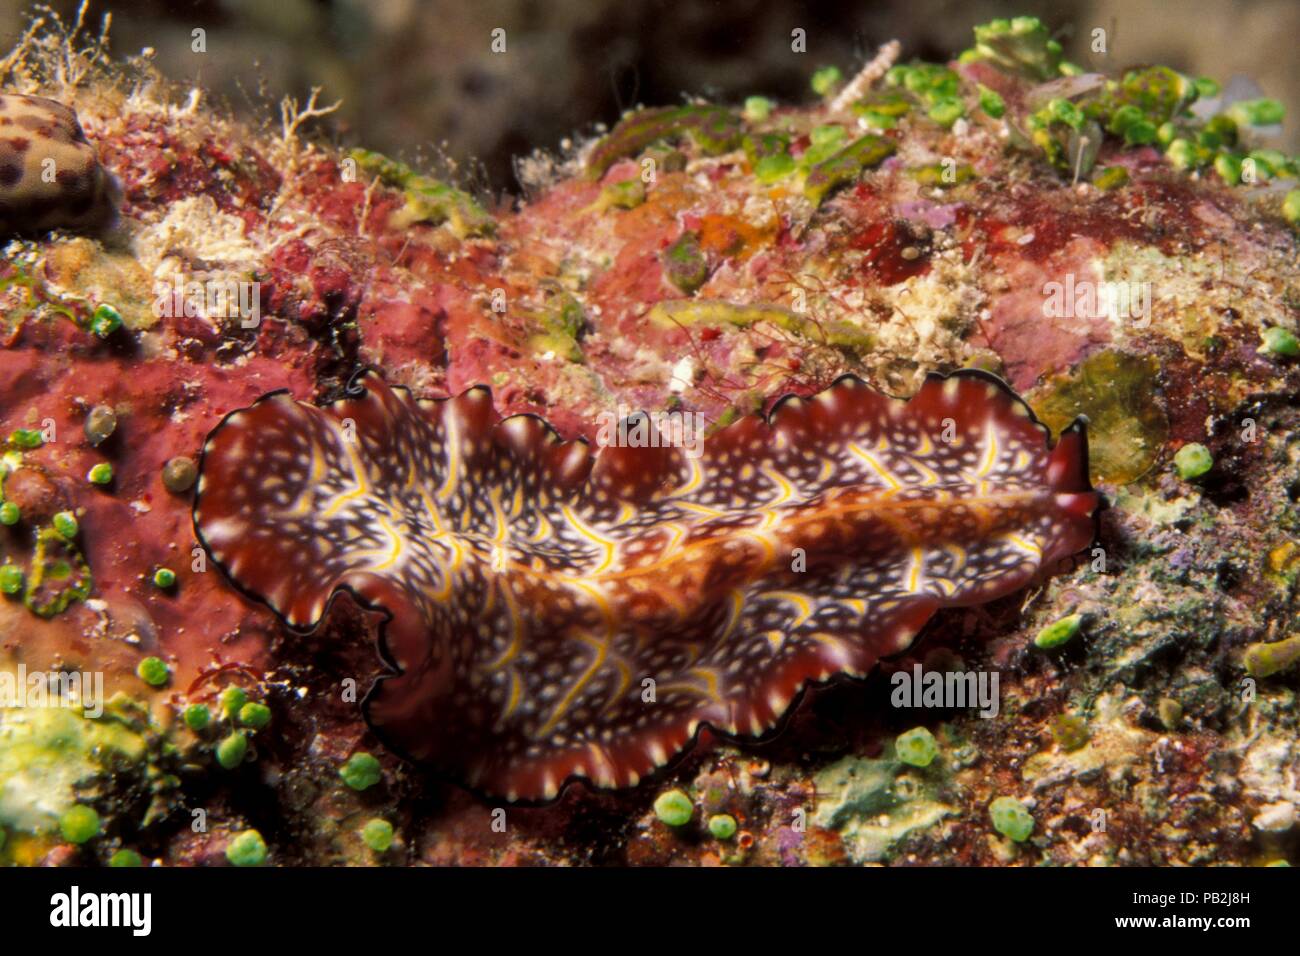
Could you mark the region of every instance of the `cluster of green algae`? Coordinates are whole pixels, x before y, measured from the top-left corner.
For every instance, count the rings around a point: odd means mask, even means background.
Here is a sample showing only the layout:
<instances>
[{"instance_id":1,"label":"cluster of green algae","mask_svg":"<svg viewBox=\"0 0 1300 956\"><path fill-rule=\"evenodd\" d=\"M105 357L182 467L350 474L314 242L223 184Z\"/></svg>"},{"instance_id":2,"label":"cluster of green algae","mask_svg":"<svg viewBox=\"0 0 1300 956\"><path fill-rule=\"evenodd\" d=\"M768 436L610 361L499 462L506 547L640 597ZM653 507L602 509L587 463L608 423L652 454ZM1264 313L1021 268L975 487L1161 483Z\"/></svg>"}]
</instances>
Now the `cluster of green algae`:
<instances>
[{"instance_id":1,"label":"cluster of green algae","mask_svg":"<svg viewBox=\"0 0 1300 956\"><path fill-rule=\"evenodd\" d=\"M1063 59L1061 46L1037 17L1016 17L975 27L975 44L956 59L958 64L983 61L1002 71L1047 87L1033 108L1013 122L1002 96L982 84L969 82L947 65L922 62L895 65L886 72L882 88L870 91L849 106L852 113L877 130L888 130L913 113L948 129L975 108L994 120L1006 118L1015 144L1036 152L1049 164L1068 175L1088 176L1106 137L1127 147L1158 146L1175 169L1190 171L1211 168L1228 184L1300 176L1300 160L1275 150L1247 146L1248 131L1281 123L1284 111L1279 101L1266 98L1237 102L1203 118L1190 110L1195 102L1219 95L1219 85L1209 78L1189 78L1163 65L1133 69L1120 78L1053 90L1050 82L1081 76L1084 69ZM872 131L850 140L846 125L829 122L808 131L809 145L795 158L790 146L800 124L795 114L773 110L769 100L753 96L740 114L713 103L641 110L627 116L592 148L585 163L589 177L599 179L619 160L636 157L661 144L690 141L704 156L717 156L742 148L757 179L767 185L793 176L814 206L896 152L895 142ZM1097 183L1104 189L1122 185L1128 175L1120 166L1098 171ZM815 77L814 89L828 98L842 86L837 72ZM1292 191L1282 203L1283 216L1300 223L1300 191Z\"/></svg>"},{"instance_id":2,"label":"cluster of green algae","mask_svg":"<svg viewBox=\"0 0 1300 956\"><path fill-rule=\"evenodd\" d=\"M1009 132L1011 146L1067 176L1088 178L1102 191L1123 187L1130 176L1123 165L1092 168L1106 140L1124 149L1162 148L1172 169L1194 174L1211 167L1224 182L1249 184L1275 177L1296 177L1297 159L1249 145L1260 129L1281 121L1282 106L1269 98L1235 103L1210 116L1196 117L1190 106L1220 92L1213 80L1188 78L1162 65L1131 70L1118 81L1084 77L1082 68L1063 59L1061 48L1038 18L1020 17L975 27L975 44L957 58L958 65L981 61L1034 86L1022 108L1010 109L1001 95L944 64L916 62L891 66L880 84L849 105L848 112L868 126L866 134L827 105L844 86L838 70L817 71L813 89L829 102L811 111L781 110L763 96L750 97L740 112L706 103L631 112L587 152L586 172L597 180L622 159L638 159L638 175L603 186L601 208L631 209L646 199L644 166L672 157L678 170L688 161L675 146L691 145L700 155L715 157L739 151L759 185L797 190L814 208L896 152L896 139L882 134L907 120L951 129L959 119L981 113ZM651 314L682 325L729 324L743 328L763 320L811 342L843 351L852 361L876 347L874 335L843 322L833 330L781 307L694 300L711 272L697 237L688 230L662 254L665 280L685 296ZM1134 477L1147 469L1164 446L1166 425L1155 419L1141 423L1138 461L1124 463L1123 435L1110 442L1118 476ZM970 165L939 164L902 171L924 185L948 189L969 182L975 175ZM1265 329L1265 350L1283 357L1295 337L1285 329ZM1300 226L1300 190L1292 190L1280 203L1282 217ZM1131 368L1136 386L1150 383L1145 372ZM1269 336L1288 338L1275 349ZM1118 412L1132 403L1110 403Z\"/></svg>"},{"instance_id":3,"label":"cluster of green algae","mask_svg":"<svg viewBox=\"0 0 1300 956\"><path fill-rule=\"evenodd\" d=\"M641 110L623 119L608 135L598 142L587 156L586 168L589 178L598 179L620 160L641 156L650 147L669 142L689 141L705 156L715 156L743 148L759 181L769 185L794 175L800 182L803 194L816 206L835 190L856 180L864 170L877 166L896 151L894 142L872 133L849 140L847 127L839 124L824 124L808 131L809 144L796 158L791 154L792 128L772 127L747 131L743 117L722 107L707 105L689 105L676 108Z\"/></svg>"},{"instance_id":4,"label":"cluster of green algae","mask_svg":"<svg viewBox=\"0 0 1300 956\"><path fill-rule=\"evenodd\" d=\"M1130 71L1117 81L1099 79L1077 93L1044 97L1039 108L1011 118L1001 96L979 83L972 92L958 72L942 64L916 63L891 67L881 89L869 92L850 108L870 125L887 130L914 111L946 128L967 114L968 102L996 120L1005 117L1013 143L1065 173L1087 176L1106 137L1126 148L1162 145L1174 170L1197 170L1209 166L1229 185L1297 174L1297 161L1270 150L1245 148L1249 130L1281 121L1281 104L1267 99L1235 103L1212 116L1197 118L1189 109L1197 99L1217 95L1219 87L1207 78L1193 80L1160 65ZM757 180L766 184L793 176L814 205L893 151L893 143L869 133L846 145L846 126L828 122L808 130L809 145L796 161L788 150L799 119L789 114L774 114L770 101L753 96L741 115L722 120L717 105L634 112L596 145L588 159L589 174L602 174L616 161L665 142L698 141L697 125L706 114L713 133L706 141L707 156L742 147ZM1156 376L1148 360L1107 352L1093 362L1125 367L1076 373L1080 383L1066 382L1044 398L1066 418L1048 423L1060 428L1079 412L1079 398L1091 394L1101 415L1117 422L1137 414L1134 424L1114 430L1096 427L1098 474L1119 481L1133 480L1150 467L1166 444L1168 427L1158 406L1135 398L1150 394ZM1023 17L977 26L974 46L957 58L959 63L983 61L1017 77L1048 85L1082 75L1082 68L1063 60L1061 48L1037 18ZM796 334L859 354L875 345L871 333L846 327L831 332L778 306L744 306L687 299L657 308L681 325L723 322L742 327L767 319ZM707 263L692 235L686 232L663 256L666 279L687 296L694 295L708 276ZM971 168L921 167L907 172L922 183L946 188L970 180ZM1294 334L1276 327L1263 330L1264 351L1282 357L1296 353ZM1095 170L1094 184L1106 191L1126 184L1129 172L1118 165ZM1088 385L1112 370L1129 390L1097 390ZM1300 191L1292 191L1281 204L1282 215L1300 222ZM839 76L819 73L815 87L828 97L838 89ZM685 116L693 121L680 127L673 122Z\"/></svg>"},{"instance_id":5,"label":"cluster of green algae","mask_svg":"<svg viewBox=\"0 0 1300 956\"><path fill-rule=\"evenodd\" d=\"M1300 159L1271 149L1250 149L1246 144L1248 130L1281 124L1285 110L1277 100L1266 98L1240 101L1198 118L1191 108L1197 101L1216 98L1222 90L1212 78L1190 78L1166 66L1156 65L1129 70L1118 80L1108 79L1048 98L1024 118L1024 134L1054 167L1077 176L1088 175L1104 138L1118 139L1127 147L1159 147L1174 169L1189 171L1210 167L1229 185L1283 177L1294 179L1300 176ZM958 57L959 64L983 59L1005 70L1040 81L1079 76L1082 68L1061 59L1061 49L1036 18L1024 17L977 26L975 46ZM1118 167L1100 171L1097 184L1110 189L1126 181L1126 173ZM1291 223L1300 220L1300 192L1292 191L1283 203L1283 214Z\"/></svg>"},{"instance_id":6,"label":"cluster of green algae","mask_svg":"<svg viewBox=\"0 0 1300 956\"><path fill-rule=\"evenodd\" d=\"M139 865L139 854L122 844L130 834L148 828L175 812L180 785L178 752L163 729L152 720L144 703L120 692L104 702L98 716L80 707L48 705L5 708L0 716L0 863L35 864L58 841L88 848L113 865Z\"/></svg>"},{"instance_id":7,"label":"cluster of green algae","mask_svg":"<svg viewBox=\"0 0 1300 956\"><path fill-rule=\"evenodd\" d=\"M68 512L59 512L53 516L49 525L31 528L32 548L26 571L8 554L0 565L0 593L9 598L19 597L30 611L42 617L52 617L64 611L72 602L85 600L91 592L93 584L90 570L76 543L79 529L75 516ZM4 488L9 475L22 465L22 452L40 447L43 441L40 430L18 429L6 439L7 448L0 460L0 521L11 534L19 533L25 524L23 513L15 501L5 499Z\"/></svg>"},{"instance_id":8,"label":"cluster of green algae","mask_svg":"<svg viewBox=\"0 0 1300 956\"><path fill-rule=\"evenodd\" d=\"M93 588L92 574L77 544L79 531L75 515L61 511L45 526L31 527L31 558L26 570L8 554L0 565L0 595L20 598L28 609L42 617L52 617L65 611L73 602L86 600ZM0 293L11 293L11 307L5 310L4 321L15 328L28 320L61 317L102 340L111 340L125 325L122 315L114 305L67 293L57 293L40 277L41 259L32 242L22 242L18 251L10 250L0 275ZM0 524L10 529L10 534L21 534L29 525L17 502L5 499L4 485L11 474L24 466L24 454L41 448L45 441L43 430L36 428L16 428L0 442ZM87 482L105 488L112 484L112 465L100 461L87 472Z\"/></svg>"},{"instance_id":9,"label":"cluster of green algae","mask_svg":"<svg viewBox=\"0 0 1300 956\"><path fill-rule=\"evenodd\" d=\"M203 702L192 702L179 711L179 720L164 726L153 721L147 704L122 692L107 701L100 716L70 707L19 707L6 709L0 719L0 835L0 862L35 863L57 837L76 846L84 846L116 866L141 865L139 852L121 845L128 833L143 833L176 813L185 780L213 765L232 772L252 758L251 739L271 725L271 708L241 687L232 684L221 691L214 708ZM259 865L266 860L266 846L257 830L246 830L230 840L225 852L233 865ZM143 658L137 672L141 680L156 690L170 683L170 669L157 657ZM144 812L128 820L124 829L122 815L133 815L131 789L142 789L148 798ZM105 818L94 806L109 812Z\"/></svg>"}]
</instances>

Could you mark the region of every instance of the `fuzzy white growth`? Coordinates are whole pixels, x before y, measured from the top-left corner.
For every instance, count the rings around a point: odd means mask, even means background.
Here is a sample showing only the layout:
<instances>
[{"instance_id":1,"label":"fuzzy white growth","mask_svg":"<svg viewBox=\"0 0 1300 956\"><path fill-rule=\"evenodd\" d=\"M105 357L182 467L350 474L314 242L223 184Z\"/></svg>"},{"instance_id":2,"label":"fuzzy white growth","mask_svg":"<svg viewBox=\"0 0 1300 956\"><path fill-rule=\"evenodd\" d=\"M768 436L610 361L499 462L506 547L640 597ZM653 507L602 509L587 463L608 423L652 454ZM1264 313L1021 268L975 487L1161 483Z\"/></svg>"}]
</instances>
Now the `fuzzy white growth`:
<instances>
[{"instance_id":1,"label":"fuzzy white growth","mask_svg":"<svg viewBox=\"0 0 1300 956\"><path fill-rule=\"evenodd\" d=\"M897 40L891 40L880 47L872 60L868 62L840 92L831 103L830 111L837 113L848 109L853 103L862 98L873 85L885 75L894 64L901 52L901 43Z\"/></svg>"}]
</instances>

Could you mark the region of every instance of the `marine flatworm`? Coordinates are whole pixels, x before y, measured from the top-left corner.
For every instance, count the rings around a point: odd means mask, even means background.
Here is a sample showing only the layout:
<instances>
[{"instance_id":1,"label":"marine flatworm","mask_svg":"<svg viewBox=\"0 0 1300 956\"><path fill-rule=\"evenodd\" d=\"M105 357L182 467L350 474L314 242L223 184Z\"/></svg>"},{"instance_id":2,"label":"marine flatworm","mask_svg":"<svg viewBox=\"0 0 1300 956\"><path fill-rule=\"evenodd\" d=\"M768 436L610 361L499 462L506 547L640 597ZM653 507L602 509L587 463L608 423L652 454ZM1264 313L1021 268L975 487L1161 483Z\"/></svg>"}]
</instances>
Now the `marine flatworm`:
<instances>
[{"instance_id":1,"label":"marine flatworm","mask_svg":"<svg viewBox=\"0 0 1300 956\"><path fill-rule=\"evenodd\" d=\"M1100 499L1088 483L1084 423L1072 425L1055 445L1024 403L993 375L967 371L930 377L910 401L891 398L848 376L811 399L786 398L767 416L747 416L707 438L696 457L677 447L606 447L593 457L584 442L565 442L536 416L498 418L484 386L443 401L419 400L366 371L335 404L315 408L279 391L231 414L208 436L193 515L200 541L233 581L301 632L316 628L343 590L367 607L385 612L377 647L392 672L376 681L362 705L370 725L387 747L476 788L512 799L548 799L576 777L603 787L631 786L681 752L703 724L734 736L760 736L775 726L805 686L841 675L864 676L881 657L900 653L938 609L986 602L1021 589L1091 543Z\"/></svg>"}]
</instances>

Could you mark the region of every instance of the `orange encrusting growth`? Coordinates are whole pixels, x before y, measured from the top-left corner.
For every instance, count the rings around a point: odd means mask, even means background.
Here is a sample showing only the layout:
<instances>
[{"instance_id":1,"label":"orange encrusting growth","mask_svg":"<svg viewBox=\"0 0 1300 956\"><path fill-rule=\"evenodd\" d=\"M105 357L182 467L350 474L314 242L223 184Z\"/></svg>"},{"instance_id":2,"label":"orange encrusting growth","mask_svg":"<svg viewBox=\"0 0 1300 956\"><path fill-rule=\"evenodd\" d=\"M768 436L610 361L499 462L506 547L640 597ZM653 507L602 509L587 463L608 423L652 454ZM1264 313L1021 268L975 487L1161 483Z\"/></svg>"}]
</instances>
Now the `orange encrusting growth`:
<instances>
[{"instance_id":1,"label":"orange encrusting growth","mask_svg":"<svg viewBox=\"0 0 1300 956\"><path fill-rule=\"evenodd\" d=\"M374 731L394 750L483 790L515 799L551 799L569 779L584 778L600 786L631 786L686 747L703 723L730 735L760 735L773 727L806 685L842 674L864 675L881 657L901 652L938 608L982 603L1022 588L1092 542L1099 497L1088 485L1083 427L1076 423L1050 451L1047 431L1004 384L983 372L930 377L911 401L894 400L849 377L809 400L787 399L769 418L747 417L706 439L697 458L678 447L606 447L593 458L582 443L564 443L539 419L521 415L498 422L486 388L443 401L418 401L368 372L345 399L320 409L276 393L228 417L210 436L204 454L194 522L203 544L237 584L271 606L296 630L316 627L340 588L387 612L379 647L395 673L376 682L363 706Z\"/></svg>"}]
</instances>

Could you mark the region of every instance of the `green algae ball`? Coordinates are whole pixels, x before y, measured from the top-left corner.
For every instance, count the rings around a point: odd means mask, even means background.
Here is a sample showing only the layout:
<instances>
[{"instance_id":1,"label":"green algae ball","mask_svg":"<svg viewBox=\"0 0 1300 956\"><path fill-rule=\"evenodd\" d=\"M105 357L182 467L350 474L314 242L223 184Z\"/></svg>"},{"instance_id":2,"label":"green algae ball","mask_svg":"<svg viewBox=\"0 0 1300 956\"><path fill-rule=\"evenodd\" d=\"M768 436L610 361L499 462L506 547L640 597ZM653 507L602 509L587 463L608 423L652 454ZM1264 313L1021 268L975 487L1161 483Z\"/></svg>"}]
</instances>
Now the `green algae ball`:
<instances>
[{"instance_id":1,"label":"green algae ball","mask_svg":"<svg viewBox=\"0 0 1300 956\"><path fill-rule=\"evenodd\" d=\"M718 814L711 817L708 822L709 831L714 838L723 841L729 840L736 834L738 827L737 822L734 817L728 814Z\"/></svg>"},{"instance_id":2,"label":"green algae ball","mask_svg":"<svg viewBox=\"0 0 1300 956\"><path fill-rule=\"evenodd\" d=\"M610 207L622 209L633 209L645 202L646 194L645 183L639 178L633 178L608 185L602 189L601 200Z\"/></svg>"},{"instance_id":3,"label":"green algae ball","mask_svg":"<svg viewBox=\"0 0 1300 956\"><path fill-rule=\"evenodd\" d=\"M363 840L372 851L379 853L387 851L392 846L394 835L394 830L390 822L379 818L373 818L366 823L361 832Z\"/></svg>"},{"instance_id":4,"label":"green algae ball","mask_svg":"<svg viewBox=\"0 0 1300 956\"><path fill-rule=\"evenodd\" d=\"M763 157L754 164L754 174L761 183L770 184L792 173L796 167L795 160L788 154L781 154Z\"/></svg>"},{"instance_id":5,"label":"green algae ball","mask_svg":"<svg viewBox=\"0 0 1300 956\"><path fill-rule=\"evenodd\" d=\"M73 844L83 844L98 835L101 825L99 816L93 808L83 805L75 805L63 813L59 822L59 829L64 839Z\"/></svg>"},{"instance_id":6,"label":"green algae ball","mask_svg":"<svg viewBox=\"0 0 1300 956\"><path fill-rule=\"evenodd\" d=\"M139 853L130 849L123 848L115 852L110 859L108 865L114 868L131 868L143 866L143 860Z\"/></svg>"},{"instance_id":7,"label":"green algae ball","mask_svg":"<svg viewBox=\"0 0 1300 956\"><path fill-rule=\"evenodd\" d=\"M1169 697L1161 697L1157 703L1157 716L1166 730L1175 731L1182 722L1184 709L1181 703Z\"/></svg>"},{"instance_id":8,"label":"green algae ball","mask_svg":"<svg viewBox=\"0 0 1300 956\"><path fill-rule=\"evenodd\" d=\"M698 238L694 233L687 232L665 250L663 258L663 267L666 278L682 292L693 293L708 279L709 271L707 260L700 246Z\"/></svg>"},{"instance_id":9,"label":"green algae ball","mask_svg":"<svg viewBox=\"0 0 1300 956\"><path fill-rule=\"evenodd\" d=\"M93 466L87 473L87 479L90 483L103 486L111 483L113 478L113 470L111 464L105 462L101 462Z\"/></svg>"},{"instance_id":10,"label":"green algae ball","mask_svg":"<svg viewBox=\"0 0 1300 956\"><path fill-rule=\"evenodd\" d=\"M176 582L176 577L175 572L168 568L162 567L156 570L153 576L153 584L160 589L166 590L174 586Z\"/></svg>"},{"instance_id":11,"label":"green algae ball","mask_svg":"<svg viewBox=\"0 0 1300 956\"><path fill-rule=\"evenodd\" d=\"M980 108L990 117L996 119L1001 118L1005 112L1005 102L1000 94L982 85L978 85L979 102Z\"/></svg>"},{"instance_id":12,"label":"green algae ball","mask_svg":"<svg viewBox=\"0 0 1300 956\"><path fill-rule=\"evenodd\" d=\"M1058 121L1077 129L1081 127L1085 121L1085 116L1080 108L1065 98L1054 98L1048 102L1046 109L1053 120Z\"/></svg>"},{"instance_id":13,"label":"green algae ball","mask_svg":"<svg viewBox=\"0 0 1300 956\"><path fill-rule=\"evenodd\" d=\"M52 523L56 532L67 541L75 538L79 529L78 521L71 512L62 511L55 514L52 519Z\"/></svg>"},{"instance_id":14,"label":"green algae ball","mask_svg":"<svg viewBox=\"0 0 1300 956\"><path fill-rule=\"evenodd\" d=\"M1176 169L1185 170L1194 165L1196 161L1195 148L1191 142L1184 138L1179 137L1172 141L1166 149L1166 156Z\"/></svg>"},{"instance_id":15,"label":"green algae ball","mask_svg":"<svg viewBox=\"0 0 1300 956\"><path fill-rule=\"evenodd\" d=\"M1293 225L1300 225L1300 189L1289 191L1282 202L1282 213L1285 219Z\"/></svg>"},{"instance_id":16,"label":"green algae ball","mask_svg":"<svg viewBox=\"0 0 1300 956\"><path fill-rule=\"evenodd\" d=\"M838 124L823 124L812 129L809 134L810 142L813 146L839 145L845 138L845 130L843 126Z\"/></svg>"},{"instance_id":17,"label":"green algae ball","mask_svg":"<svg viewBox=\"0 0 1300 956\"><path fill-rule=\"evenodd\" d=\"M227 860L233 865L239 867L254 867L262 865L266 861L268 853L266 845L260 833L254 829L249 829L238 834L228 842L225 852Z\"/></svg>"},{"instance_id":18,"label":"green algae ball","mask_svg":"<svg viewBox=\"0 0 1300 956\"><path fill-rule=\"evenodd\" d=\"M928 117L940 125L946 127L952 126L956 121L964 115L964 105L960 99L954 98L944 98L935 102L927 111Z\"/></svg>"},{"instance_id":19,"label":"green algae ball","mask_svg":"<svg viewBox=\"0 0 1300 956\"><path fill-rule=\"evenodd\" d=\"M832 65L821 68L815 71L811 78L810 83L812 90L820 96L825 96L837 86L842 78L842 74L838 67Z\"/></svg>"},{"instance_id":20,"label":"green algae ball","mask_svg":"<svg viewBox=\"0 0 1300 956\"><path fill-rule=\"evenodd\" d=\"M204 704L191 704L184 710L183 717L185 723L191 730L196 732L204 730L210 725L211 715L209 708Z\"/></svg>"},{"instance_id":21,"label":"green algae ball","mask_svg":"<svg viewBox=\"0 0 1300 956\"><path fill-rule=\"evenodd\" d=\"M1214 160L1214 167L1219 176L1229 185L1237 185L1241 180L1243 166L1241 158L1230 153L1220 153Z\"/></svg>"},{"instance_id":22,"label":"green algae ball","mask_svg":"<svg viewBox=\"0 0 1300 956\"><path fill-rule=\"evenodd\" d=\"M669 826L676 827L683 826L691 820L694 809L693 803L685 792L679 789L667 790L658 796L654 803L654 810L660 821Z\"/></svg>"},{"instance_id":23,"label":"green algae ball","mask_svg":"<svg viewBox=\"0 0 1300 956\"><path fill-rule=\"evenodd\" d=\"M42 433L36 429L17 429L9 435L9 443L18 448L28 450L39 448L43 443Z\"/></svg>"},{"instance_id":24,"label":"green algae ball","mask_svg":"<svg viewBox=\"0 0 1300 956\"><path fill-rule=\"evenodd\" d=\"M1093 179L1093 184L1103 191L1108 191L1122 187L1128 183L1130 178L1127 170L1121 166L1109 166L1100 171Z\"/></svg>"},{"instance_id":25,"label":"green algae ball","mask_svg":"<svg viewBox=\"0 0 1300 956\"><path fill-rule=\"evenodd\" d=\"M247 738L244 733L236 731L223 738L218 744L216 750L217 761L223 768L230 770L239 766L246 757L248 746Z\"/></svg>"},{"instance_id":26,"label":"green algae ball","mask_svg":"<svg viewBox=\"0 0 1300 956\"><path fill-rule=\"evenodd\" d=\"M916 727L901 734L896 738L895 749L898 759L908 765L916 767L927 767L932 763L939 753L937 741L931 732L926 727Z\"/></svg>"},{"instance_id":27,"label":"green algae ball","mask_svg":"<svg viewBox=\"0 0 1300 956\"><path fill-rule=\"evenodd\" d=\"M1189 443L1180 448L1174 457L1174 466L1179 477L1184 480L1190 480L1203 476L1212 469L1214 463L1212 455L1204 445L1197 443Z\"/></svg>"},{"instance_id":28,"label":"green algae ball","mask_svg":"<svg viewBox=\"0 0 1300 956\"><path fill-rule=\"evenodd\" d=\"M1280 101L1269 98L1260 98L1252 100L1238 101L1228 108L1228 115L1240 125L1265 126L1281 123L1285 115L1285 108Z\"/></svg>"},{"instance_id":29,"label":"green algae ball","mask_svg":"<svg viewBox=\"0 0 1300 956\"><path fill-rule=\"evenodd\" d=\"M21 518L21 511L18 505L13 502L7 501L0 505L0 523L9 526L15 525Z\"/></svg>"},{"instance_id":30,"label":"green algae ball","mask_svg":"<svg viewBox=\"0 0 1300 956\"><path fill-rule=\"evenodd\" d=\"M1244 656L1245 671L1253 677L1262 678L1284 671L1300 660L1300 634L1277 642L1252 644L1247 647Z\"/></svg>"},{"instance_id":31,"label":"green algae ball","mask_svg":"<svg viewBox=\"0 0 1300 956\"><path fill-rule=\"evenodd\" d=\"M23 571L16 565L7 563L0 567L0 592L9 595L16 595L22 590L24 579Z\"/></svg>"},{"instance_id":32,"label":"green algae ball","mask_svg":"<svg viewBox=\"0 0 1300 956\"><path fill-rule=\"evenodd\" d=\"M745 99L743 109L744 118L750 122L762 122L768 118L775 104L772 100L762 96L750 96Z\"/></svg>"},{"instance_id":33,"label":"green algae ball","mask_svg":"<svg viewBox=\"0 0 1300 956\"><path fill-rule=\"evenodd\" d=\"M358 791L363 791L376 784L381 780L381 769L378 760L368 752L356 752L348 760L340 769L339 774L347 786Z\"/></svg>"},{"instance_id":34,"label":"green algae ball","mask_svg":"<svg viewBox=\"0 0 1300 956\"><path fill-rule=\"evenodd\" d=\"M1034 826L1033 817L1020 801L1011 797L998 797L989 804L990 816L994 827L997 831L1015 842L1024 842L1032 833Z\"/></svg>"},{"instance_id":35,"label":"green algae ball","mask_svg":"<svg viewBox=\"0 0 1300 956\"><path fill-rule=\"evenodd\" d=\"M248 700L247 693L240 687L228 687L222 692L220 700L223 712L229 717L235 717Z\"/></svg>"},{"instance_id":36,"label":"green algae ball","mask_svg":"<svg viewBox=\"0 0 1300 956\"><path fill-rule=\"evenodd\" d=\"M1126 144L1130 146L1146 145L1155 142L1157 138L1157 127L1145 120L1139 120L1127 126L1123 135Z\"/></svg>"},{"instance_id":37,"label":"green algae ball","mask_svg":"<svg viewBox=\"0 0 1300 956\"><path fill-rule=\"evenodd\" d=\"M255 729L261 729L269 724L272 716L269 707L261 703L251 702L241 708L238 715L240 723Z\"/></svg>"},{"instance_id":38,"label":"green algae ball","mask_svg":"<svg viewBox=\"0 0 1300 956\"><path fill-rule=\"evenodd\" d=\"M1061 714L1054 718L1052 725L1052 734L1059 746L1065 751L1070 752L1080 749L1088 743L1090 737L1090 733L1087 722L1081 717L1071 714Z\"/></svg>"},{"instance_id":39,"label":"green algae ball","mask_svg":"<svg viewBox=\"0 0 1300 956\"><path fill-rule=\"evenodd\" d=\"M91 329L99 338L106 338L123 325L121 314L113 306L106 304L101 304L95 309L90 322Z\"/></svg>"},{"instance_id":40,"label":"green algae ball","mask_svg":"<svg viewBox=\"0 0 1300 956\"><path fill-rule=\"evenodd\" d=\"M161 687L169 680L170 670L166 663L157 657L151 656L142 660L137 667L137 675L149 685L155 687Z\"/></svg>"},{"instance_id":41,"label":"green algae ball","mask_svg":"<svg viewBox=\"0 0 1300 956\"><path fill-rule=\"evenodd\" d=\"M1067 616L1046 626L1040 630L1034 639L1034 645L1041 649L1052 649L1063 645L1071 640L1080 630L1082 623L1082 614L1075 613Z\"/></svg>"},{"instance_id":42,"label":"green algae ball","mask_svg":"<svg viewBox=\"0 0 1300 956\"><path fill-rule=\"evenodd\" d=\"M1286 329L1279 327L1269 327L1262 330L1261 335L1264 350L1273 354L1288 357L1294 357L1300 354L1300 342L1293 333Z\"/></svg>"}]
</instances>

